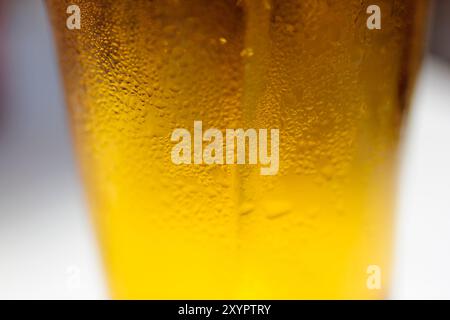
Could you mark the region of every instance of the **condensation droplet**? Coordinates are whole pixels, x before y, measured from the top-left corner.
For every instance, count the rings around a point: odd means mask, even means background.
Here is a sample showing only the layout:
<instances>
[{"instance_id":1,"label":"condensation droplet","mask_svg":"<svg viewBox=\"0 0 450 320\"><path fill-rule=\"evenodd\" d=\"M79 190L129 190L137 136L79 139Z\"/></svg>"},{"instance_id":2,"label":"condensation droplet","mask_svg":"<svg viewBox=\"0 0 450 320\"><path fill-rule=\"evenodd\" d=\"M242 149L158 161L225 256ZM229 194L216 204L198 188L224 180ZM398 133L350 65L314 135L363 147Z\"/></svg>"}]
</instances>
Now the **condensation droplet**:
<instances>
[{"instance_id":1,"label":"condensation droplet","mask_svg":"<svg viewBox=\"0 0 450 320\"><path fill-rule=\"evenodd\" d=\"M254 54L254 52L252 48L246 48L242 50L240 54L242 58L243 57L252 57Z\"/></svg>"}]
</instances>

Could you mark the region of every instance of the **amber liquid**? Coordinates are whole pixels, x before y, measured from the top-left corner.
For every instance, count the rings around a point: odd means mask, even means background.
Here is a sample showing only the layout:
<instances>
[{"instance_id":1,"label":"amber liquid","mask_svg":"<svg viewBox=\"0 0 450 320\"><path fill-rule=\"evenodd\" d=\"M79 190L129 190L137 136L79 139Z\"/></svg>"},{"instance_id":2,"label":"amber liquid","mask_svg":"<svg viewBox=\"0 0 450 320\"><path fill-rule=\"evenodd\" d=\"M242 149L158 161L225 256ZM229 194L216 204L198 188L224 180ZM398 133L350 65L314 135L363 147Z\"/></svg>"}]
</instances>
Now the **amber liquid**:
<instances>
[{"instance_id":1,"label":"amber liquid","mask_svg":"<svg viewBox=\"0 0 450 320\"><path fill-rule=\"evenodd\" d=\"M369 30L366 25L368 1L266 0L171 0L164 1L132 0L47 0L55 33L73 130L87 191L99 237L113 298L145 298L214 299L385 298L389 286L397 151L403 116L407 108L420 58L426 1L377 0L382 12L382 30ZM280 170L276 176L262 176L256 165L174 165L171 160L171 133L176 128L192 129L195 120L202 120L204 128L278 128L280 132ZM66 7L76 3L81 9L81 30L67 30ZM367 267L375 264L381 271L381 288L369 291Z\"/></svg>"}]
</instances>

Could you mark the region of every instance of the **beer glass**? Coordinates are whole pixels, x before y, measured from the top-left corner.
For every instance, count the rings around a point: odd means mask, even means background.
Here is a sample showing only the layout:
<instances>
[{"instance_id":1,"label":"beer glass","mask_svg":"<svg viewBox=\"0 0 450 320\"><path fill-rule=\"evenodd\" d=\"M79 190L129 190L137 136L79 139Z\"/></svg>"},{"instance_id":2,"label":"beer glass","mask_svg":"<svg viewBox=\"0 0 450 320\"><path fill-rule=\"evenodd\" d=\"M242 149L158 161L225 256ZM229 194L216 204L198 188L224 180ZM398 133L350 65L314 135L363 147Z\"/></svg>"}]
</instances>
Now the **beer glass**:
<instances>
[{"instance_id":1,"label":"beer glass","mask_svg":"<svg viewBox=\"0 0 450 320\"><path fill-rule=\"evenodd\" d=\"M55 35L75 144L113 298L138 299L243 299L386 298L389 290L398 150L403 119L408 108L421 56L427 2L422 0L397 1L381 0L374 6L371 1L346 0L46 0ZM224 152L210 164L204 159L188 160L196 152L188 147L186 162L173 162L174 130L181 129L192 134L187 142L205 148L208 143L205 133L211 127L223 132L230 129L278 130L278 167L270 174L261 174L264 165L247 154L241 163L220 161L231 154ZM250 134L243 137L249 151ZM268 140L269 153L275 142ZM201 123L201 133L194 123Z\"/></svg>"}]
</instances>

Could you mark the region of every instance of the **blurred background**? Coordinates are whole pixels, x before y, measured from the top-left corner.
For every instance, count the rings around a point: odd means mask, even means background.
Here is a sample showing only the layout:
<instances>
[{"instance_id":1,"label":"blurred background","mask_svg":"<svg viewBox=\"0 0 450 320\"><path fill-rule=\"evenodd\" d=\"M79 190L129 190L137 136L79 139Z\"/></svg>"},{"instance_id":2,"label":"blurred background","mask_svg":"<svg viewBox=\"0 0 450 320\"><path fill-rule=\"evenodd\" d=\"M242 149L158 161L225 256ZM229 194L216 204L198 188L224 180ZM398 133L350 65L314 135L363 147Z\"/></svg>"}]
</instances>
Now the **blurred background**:
<instances>
[{"instance_id":1,"label":"blurred background","mask_svg":"<svg viewBox=\"0 0 450 320\"><path fill-rule=\"evenodd\" d=\"M39 0L0 0L0 299L99 299L108 298L95 239L84 203L82 190L74 161L52 38L43 3ZM394 278L391 294L392 299L450 299L450 193L450 0L434 1L428 49L409 119L403 151L396 239Z\"/></svg>"}]
</instances>

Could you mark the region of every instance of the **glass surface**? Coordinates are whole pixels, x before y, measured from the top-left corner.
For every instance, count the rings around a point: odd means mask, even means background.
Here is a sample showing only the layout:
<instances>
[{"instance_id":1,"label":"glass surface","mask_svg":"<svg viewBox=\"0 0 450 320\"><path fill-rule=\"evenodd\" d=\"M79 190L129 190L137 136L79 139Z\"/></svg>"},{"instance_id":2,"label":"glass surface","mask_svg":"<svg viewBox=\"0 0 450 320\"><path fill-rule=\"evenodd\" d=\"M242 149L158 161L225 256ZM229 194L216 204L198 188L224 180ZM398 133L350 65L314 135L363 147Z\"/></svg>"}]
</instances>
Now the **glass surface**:
<instances>
[{"instance_id":1,"label":"glass surface","mask_svg":"<svg viewBox=\"0 0 450 320\"><path fill-rule=\"evenodd\" d=\"M47 4L54 29L74 136L89 201L98 233L113 298L143 298L214 299L385 298L389 287L398 148L403 118L408 106L421 55L427 2L422 0L399 1L380 0L382 29L369 30L367 24L369 2L357 0L338 1L302 0L166 0L94 0L48 0ZM279 173L265 176L260 174L260 165L176 165L171 161L172 133L178 127L192 131L194 122L201 120L204 128L279 128ZM66 29L67 6L77 4L81 10L81 30ZM373 265L381 272L381 288L370 290L368 283Z\"/></svg>"}]
</instances>

